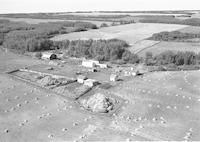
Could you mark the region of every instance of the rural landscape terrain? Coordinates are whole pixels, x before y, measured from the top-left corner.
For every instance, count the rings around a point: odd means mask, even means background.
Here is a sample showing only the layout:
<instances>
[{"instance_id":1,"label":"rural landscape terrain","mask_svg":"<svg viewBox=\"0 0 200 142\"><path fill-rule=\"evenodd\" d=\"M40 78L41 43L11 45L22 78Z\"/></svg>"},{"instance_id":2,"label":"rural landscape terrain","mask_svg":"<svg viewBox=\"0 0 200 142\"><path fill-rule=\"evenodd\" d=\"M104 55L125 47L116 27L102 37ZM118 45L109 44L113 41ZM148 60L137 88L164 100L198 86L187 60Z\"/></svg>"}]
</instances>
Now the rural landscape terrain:
<instances>
[{"instance_id":1,"label":"rural landscape terrain","mask_svg":"<svg viewBox=\"0 0 200 142\"><path fill-rule=\"evenodd\" d=\"M0 141L5 142L17 141L21 142L66 141L132 141L200 141L200 11L196 10L178 11L112 11L40 13L0 14Z\"/></svg>"}]
</instances>

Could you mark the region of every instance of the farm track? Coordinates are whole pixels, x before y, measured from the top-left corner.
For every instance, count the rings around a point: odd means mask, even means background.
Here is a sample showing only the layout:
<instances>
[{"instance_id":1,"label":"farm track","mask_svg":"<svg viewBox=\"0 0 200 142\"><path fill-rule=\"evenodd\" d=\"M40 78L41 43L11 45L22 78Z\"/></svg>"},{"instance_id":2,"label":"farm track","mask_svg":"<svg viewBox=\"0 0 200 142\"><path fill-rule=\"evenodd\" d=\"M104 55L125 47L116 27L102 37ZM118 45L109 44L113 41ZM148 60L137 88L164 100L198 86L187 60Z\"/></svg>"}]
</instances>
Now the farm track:
<instances>
[{"instance_id":1,"label":"farm track","mask_svg":"<svg viewBox=\"0 0 200 142\"><path fill-rule=\"evenodd\" d=\"M136 51L135 54L138 54L143 51L147 49L151 48L156 45L157 45L162 41L159 42L154 44L150 46L144 48Z\"/></svg>"},{"instance_id":2,"label":"farm track","mask_svg":"<svg viewBox=\"0 0 200 142\"><path fill-rule=\"evenodd\" d=\"M154 46L160 43L162 42L160 41L156 42L148 46L145 46L141 48L142 47L137 47L137 46L141 46L143 41L145 40L141 40L136 42L132 45L133 47L130 47L130 51L135 54L137 54L141 52ZM137 44L138 44L139 45L137 45ZM136 47L134 47L134 46L135 46Z\"/></svg>"}]
</instances>

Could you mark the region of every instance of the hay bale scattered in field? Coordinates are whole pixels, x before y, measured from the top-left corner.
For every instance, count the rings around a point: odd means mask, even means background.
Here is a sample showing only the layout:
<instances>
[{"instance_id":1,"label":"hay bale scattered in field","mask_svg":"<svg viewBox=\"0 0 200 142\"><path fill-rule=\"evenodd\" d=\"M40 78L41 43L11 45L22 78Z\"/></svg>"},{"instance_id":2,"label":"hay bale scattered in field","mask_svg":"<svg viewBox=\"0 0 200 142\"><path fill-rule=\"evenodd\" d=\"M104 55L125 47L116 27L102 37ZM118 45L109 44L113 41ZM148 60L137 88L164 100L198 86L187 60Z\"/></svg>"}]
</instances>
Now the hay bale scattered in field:
<instances>
[{"instance_id":1,"label":"hay bale scattered in field","mask_svg":"<svg viewBox=\"0 0 200 142\"><path fill-rule=\"evenodd\" d=\"M107 113L111 110L113 109L114 105L111 99L100 93L96 94L92 96L87 100L83 100L82 103L83 107L92 111L93 112L103 113Z\"/></svg>"}]
</instances>

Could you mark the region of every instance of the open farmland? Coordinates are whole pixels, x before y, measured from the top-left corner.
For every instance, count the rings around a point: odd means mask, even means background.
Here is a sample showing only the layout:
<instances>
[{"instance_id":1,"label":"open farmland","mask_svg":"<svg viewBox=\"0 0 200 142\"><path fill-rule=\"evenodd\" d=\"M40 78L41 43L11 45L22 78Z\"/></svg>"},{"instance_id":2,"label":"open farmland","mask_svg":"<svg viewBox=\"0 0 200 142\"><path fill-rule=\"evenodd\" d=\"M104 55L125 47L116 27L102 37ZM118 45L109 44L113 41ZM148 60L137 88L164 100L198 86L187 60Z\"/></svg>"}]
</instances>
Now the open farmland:
<instances>
[{"instance_id":1,"label":"open farmland","mask_svg":"<svg viewBox=\"0 0 200 142\"><path fill-rule=\"evenodd\" d=\"M137 52L139 55L144 57L146 52L151 52L155 55L159 54L165 51L169 51L168 50L176 52L181 51L191 51L197 53L199 53L200 51L200 43L184 42L169 42L161 41L163 42L159 42L159 43L152 46L148 48L145 48L145 49L138 52Z\"/></svg>"},{"instance_id":2,"label":"open farmland","mask_svg":"<svg viewBox=\"0 0 200 142\"><path fill-rule=\"evenodd\" d=\"M109 15L123 15L138 16L142 16L146 15L145 16L151 15L155 15L164 16L162 15L169 16L167 15L172 16L170 15L177 16L183 15L185 14L181 14L167 13L152 13L154 12L150 13L152 12L145 13L139 12L133 13L135 12L121 12L119 13L115 12L117 13L111 12L106 13L108 12L88 12L84 13L84 12L79 13L73 12L75 13L71 12L73 13L68 12L70 13L60 13L55 15L75 15L90 16L94 16Z\"/></svg>"},{"instance_id":3,"label":"open farmland","mask_svg":"<svg viewBox=\"0 0 200 142\"><path fill-rule=\"evenodd\" d=\"M11 23L7 20L0 20L0 142L35 142L68 141L78 142L97 141L198 141L200 140L200 54L195 54L200 52L200 19L191 23L197 23L197 27L187 25L183 22L172 24L167 22L169 21L177 18L169 15L180 16L185 15L190 16L191 11L176 11L138 12L132 13L127 11L123 13L111 12L40 13L4 14L14 18L6 18L12 21L24 21L19 23L15 22ZM167 20L166 23L150 23L147 21L152 19ZM139 23L140 18L148 16L152 18L146 20L147 23ZM56 22L58 21L76 21L77 20L90 23ZM103 23L107 24L110 26L98 27ZM124 23L127 20L135 20L130 23ZM199 35L184 34L186 33L194 33ZM188 40L177 40L180 38ZM163 52L169 50L174 52ZM103 22L106 21L116 21L114 22ZM56 23L44 23L46 22L54 22ZM158 38L148 38L152 36ZM119 22L120 18L124 20ZM127 16L122 14L132 15ZM172 31L173 34L168 34Z\"/></svg>"},{"instance_id":4,"label":"open farmland","mask_svg":"<svg viewBox=\"0 0 200 142\"><path fill-rule=\"evenodd\" d=\"M132 79L129 81L124 83L112 91L118 92L115 94L126 99L131 104L124 107L123 111L113 124L113 128L118 130L122 132L126 131L132 134L138 134L143 135L154 140L165 140L169 141L174 140L180 141L187 140L192 141L199 140L200 132L200 123L199 119L200 113L199 106L200 108L200 95L199 97L200 90L199 86L200 84L199 71L193 71L189 72L157 72L150 74L146 75L142 78Z\"/></svg>"},{"instance_id":5,"label":"open farmland","mask_svg":"<svg viewBox=\"0 0 200 142\"><path fill-rule=\"evenodd\" d=\"M178 30L179 31L184 33L188 33L199 34L200 32L200 27L192 26L188 26L188 27Z\"/></svg>"},{"instance_id":6,"label":"open farmland","mask_svg":"<svg viewBox=\"0 0 200 142\"><path fill-rule=\"evenodd\" d=\"M9 71L17 68L22 68L29 65L31 69L44 72L48 64L42 61L28 58L23 56L14 55L10 53L4 53L2 50L0 58L6 60L0 64L1 69L0 78L0 137L0 141L72 141L74 140L89 141L97 139L101 141L119 141L132 140L136 141L153 140L199 140L200 129L199 118L200 114L199 110L200 106L199 87L200 77L199 79L200 71L188 72L160 72L150 73L140 77L128 77L118 85L106 91L118 97L125 99L125 103L120 110L115 116L107 117L97 115L89 113L79 108L77 104L52 92L45 90L9 76L5 71ZM56 70L50 73L59 74L60 66L53 65ZM68 62L64 66L68 67ZM72 68L69 72L74 72ZM61 70L61 76L63 71Z\"/></svg>"},{"instance_id":7,"label":"open farmland","mask_svg":"<svg viewBox=\"0 0 200 142\"><path fill-rule=\"evenodd\" d=\"M116 26L103 28L95 30L92 30L84 32L80 32L68 34L59 35L52 38L52 40L59 41L67 39L69 40L88 39L109 39L116 38L127 41L131 46L132 46L139 41L143 40L146 38L150 37L152 34L157 33L163 31L172 31L187 27L188 26L183 25L163 24L136 23L137 24L132 24ZM153 43L150 43L150 47L152 44Z\"/></svg>"},{"instance_id":8,"label":"open farmland","mask_svg":"<svg viewBox=\"0 0 200 142\"><path fill-rule=\"evenodd\" d=\"M163 31L172 31L177 30L188 27L188 26L183 25L163 24L135 23L137 24L132 24L116 26L103 28L96 30L92 30L84 32L72 33L68 34L60 35L57 36L52 38L52 40L59 41L67 39L70 40L74 40L83 39L81 40L88 39L110 39L115 38L123 40L129 43L131 47L130 46L130 51L134 53L138 53L159 43L158 41L154 41L146 40L145 39L151 36L153 35L151 34L157 33Z\"/></svg>"}]
</instances>

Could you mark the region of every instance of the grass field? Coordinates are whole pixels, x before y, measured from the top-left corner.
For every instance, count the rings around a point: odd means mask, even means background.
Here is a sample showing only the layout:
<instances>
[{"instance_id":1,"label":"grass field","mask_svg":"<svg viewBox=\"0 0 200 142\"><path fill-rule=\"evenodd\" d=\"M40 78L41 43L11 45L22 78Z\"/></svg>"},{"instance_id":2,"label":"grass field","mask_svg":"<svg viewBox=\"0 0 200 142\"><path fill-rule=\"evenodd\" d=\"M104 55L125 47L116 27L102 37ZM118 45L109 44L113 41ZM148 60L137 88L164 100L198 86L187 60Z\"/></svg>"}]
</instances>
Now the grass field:
<instances>
[{"instance_id":1,"label":"grass field","mask_svg":"<svg viewBox=\"0 0 200 142\"><path fill-rule=\"evenodd\" d=\"M150 74L145 75L144 77L132 79L131 78L129 82L125 82L121 85L117 87L113 90L119 96L124 98L129 101L131 105L127 105L116 121L112 126L121 132L126 131L133 134L140 134L145 136L154 140L163 140L163 139L168 141L173 140L181 141L186 140L199 140L200 134L199 132L200 128L200 123L199 119L200 113L199 106L200 108L200 87L199 89L200 81L200 71L182 72L157 72Z\"/></svg>"},{"instance_id":2,"label":"grass field","mask_svg":"<svg viewBox=\"0 0 200 142\"><path fill-rule=\"evenodd\" d=\"M59 35L51 39L57 41L68 39L68 40L87 39L107 39L116 38L127 41L129 44L133 44L136 42L144 39L151 36L152 34L157 33L163 31L172 31L187 27L187 26L182 25L164 24L158 24L140 23L135 23L137 24L132 24L116 26L103 28L95 30L92 30L84 32L80 32L68 34Z\"/></svg>"},{"instance_id":3,"label":"grass field","mask_svg":"<svg viewBox=\"0 0 200 142\"><path fill-rule=\"evenodd\" d=\"M139 55L144 57L146 52L148 52L148 51L153 53L154 55L162 53L163 51L167 51L170 50L175 52L180 51L192 51L196 53L199 53L200 51L200 43L196 43L184 42L165 42L163 41L149 48L147 48L137 53L139 54Z\"/></svg>"},{"instance_id":4,"label":"grass field","mask_svg":"<svg viewBox=\"0 0 200 142\"><path fill-rule=\"evenodd\" d=\"M178 30L179 31L185 33L190 33L199 34L200 32L200 27L191 26Z\"/></svg>"}]
</instances>

